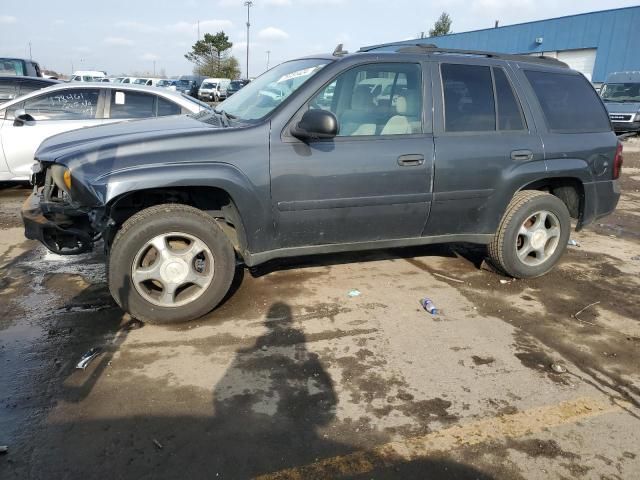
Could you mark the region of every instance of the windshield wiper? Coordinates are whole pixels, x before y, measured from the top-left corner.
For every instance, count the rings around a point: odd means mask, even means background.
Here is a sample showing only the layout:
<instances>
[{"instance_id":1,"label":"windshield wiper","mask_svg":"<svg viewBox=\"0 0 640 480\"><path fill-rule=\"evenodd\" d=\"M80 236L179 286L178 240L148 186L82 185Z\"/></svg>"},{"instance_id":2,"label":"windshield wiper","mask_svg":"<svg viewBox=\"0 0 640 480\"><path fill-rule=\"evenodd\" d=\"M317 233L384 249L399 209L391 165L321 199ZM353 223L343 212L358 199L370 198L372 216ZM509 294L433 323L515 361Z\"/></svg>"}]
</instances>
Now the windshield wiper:
<instances>
[{"instance_id":1,"label":"windshield wiper","mask_svg":"<svg viewBox=\"0 0 640 480\"><path fill-rule=\"evenodd\" d=\"M217 114L219 115L225 120L226 124L225 126L230 126L230 122L231 120L235 120L237 117L228 113L222 109L214 109L213 111Z\"/></svg>"}]
</instances>

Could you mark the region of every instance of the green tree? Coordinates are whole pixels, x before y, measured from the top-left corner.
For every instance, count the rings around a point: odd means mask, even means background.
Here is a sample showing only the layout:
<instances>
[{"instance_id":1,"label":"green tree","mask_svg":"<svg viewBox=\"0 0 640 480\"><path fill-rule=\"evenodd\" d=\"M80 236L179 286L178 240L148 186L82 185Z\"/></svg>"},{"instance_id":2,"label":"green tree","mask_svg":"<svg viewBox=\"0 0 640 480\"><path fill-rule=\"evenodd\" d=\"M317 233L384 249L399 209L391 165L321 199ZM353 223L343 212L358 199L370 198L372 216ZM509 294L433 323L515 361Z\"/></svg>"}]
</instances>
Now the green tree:
<instances>
[{"instance_id":1,"label":"green tree","mask_svg":"<svg viewBox=\"0 0 640 480\"><path fill-rule=\"evenodd\" d=\"M214 35L205 32L204 40L199 40L192 46L192 50L189 53L185 54L185 58L194 64L194 70L197 74L211 77L236 78L239 74L238 62L230 53L233 43L229 41L229 37L222 30ZM235 76L228 76L229 73L235 73Z\"/></svg>"},{"instance_id":2,"label":"green tree","mask_svg":"<svg viewBox=\"0 0 640 480\"><path fill-rule=\"evenodd\" d=\"M433 28L429 32L429 36L432 37L442 36L451 33L451 29L452 21L448 13L443 12L435 23Z\"/></svg>"}]
</instances>

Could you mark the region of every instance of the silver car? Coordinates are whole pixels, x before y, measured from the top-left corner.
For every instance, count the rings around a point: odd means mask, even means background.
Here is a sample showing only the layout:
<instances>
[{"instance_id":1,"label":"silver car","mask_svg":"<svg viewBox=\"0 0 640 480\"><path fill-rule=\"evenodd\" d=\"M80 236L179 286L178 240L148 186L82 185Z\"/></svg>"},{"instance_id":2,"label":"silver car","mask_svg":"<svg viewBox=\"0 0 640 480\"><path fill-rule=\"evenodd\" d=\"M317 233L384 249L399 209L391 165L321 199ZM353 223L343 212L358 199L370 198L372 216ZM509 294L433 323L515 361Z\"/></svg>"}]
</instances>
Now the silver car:
<instances>
[{"instance_id":1,"label":"silver car","mask_svg":"<svg viewBox=\"0 0 640 480\"><path fill-rule=\"evenodd\" d=\"M209 106L189 96L159 88L108 83L83 83L79 84L60 84L30 93L0 105L0 181L20 181L29 180L35 152L43 140L53 135L81 128L135 119L195 113L205 110L211 110Z\"/></svg>"}]
</instances>

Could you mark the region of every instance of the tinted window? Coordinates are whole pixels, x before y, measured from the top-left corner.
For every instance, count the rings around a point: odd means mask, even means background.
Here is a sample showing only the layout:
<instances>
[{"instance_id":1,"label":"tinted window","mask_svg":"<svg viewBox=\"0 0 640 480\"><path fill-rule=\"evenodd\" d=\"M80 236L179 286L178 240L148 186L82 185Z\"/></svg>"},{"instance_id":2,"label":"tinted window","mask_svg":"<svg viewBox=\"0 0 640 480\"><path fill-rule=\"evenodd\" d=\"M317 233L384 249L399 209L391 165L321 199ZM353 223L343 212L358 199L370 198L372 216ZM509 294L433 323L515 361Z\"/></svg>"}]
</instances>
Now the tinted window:
<instances>
[{"instance_id":1,"label":"tinted window","mask_svg":"<svg viewBox=\"0 0 640 480\"><path fill-rule=\"evenodd\" d=\"M496 130L495 106L491 73L490 68L486 66L447 64L443 64L441 67L445 107L445 127L447 132L457 132L492 131Z\"/></svg>"},{"instance_id":2,"label":"tinted window","mask_svg":"<svg viewBox=\"0 0 640 480\"><path fill-rule=\"evenodd\" d=\"M372 64L355 68L343 73L335 80L328 85L311 101L310 108L329 110L336 115L340 127L339 136L388 135L401 135L422 133L422 77L420 64Z\"/></svg>"},{"instance_id":3,"label":"tinted window","mask_svg":"<svg viewBox=\"0 0 640 480\"><path fill-rule=\"evenodd\" d=\"M23 107L25 111L39 121L50 120L72 120L95 119L99 94L99 89L72 89L53 92L26 100Z\"/></svg>"},{"instance_id":4,"label":"tinted window","mask_svg":"<svg viewBox=\"0 0 640 480\"><path fill-rule=\"evenodd\" d=\"M500 130L524 130L524 124L521 107L516 98L513 90L504 72L501 68L494 68L494 73L495 85L498 109L498 122Z\"/></svg>"},{"instance_id":5,"label":"tinted window","mask_svg":"<svg viewBox=\"0 0 640 480\"><path fill-rule=\"evenodd\" d=\"M154 106L155 96L142 93L118 91L113 90L111 99L110 118L115 119L146 118L155 117Z\"/></svg>"},{"instance_id":6,"label":"tinted window","mask_svg":"<svg viewBox=\"0 0 640 480\"><path fill-rule=\"evenodd\" d=\"M158 109L157 116L162 116L177 115L182 113L182 110L180 106L172 102L162 98L158 97Z\"/></svg>"},{"instance_id":7,"label":"tinted window","mask_svg":"<svg viewBox=\"0 0 640 480\"><path fill-rule=\"evenodd\" d=\"M15 59L8 59L0 58L0 75L12 75L23 76L26 74L23 61Z\"/></svg>"},{"instance_id":8,"label":"tinted window","mask_svg":"<svg viewBox=\"0 0 640 480\"><path fill-rule=\"evenodd\" d=\"M612 130L605 110L593 88L585 78L581 75L533 71L524 71L537 97L544 114L548 128L553 131L564 132L595 132Z\"/></svg>"}]
</instances>

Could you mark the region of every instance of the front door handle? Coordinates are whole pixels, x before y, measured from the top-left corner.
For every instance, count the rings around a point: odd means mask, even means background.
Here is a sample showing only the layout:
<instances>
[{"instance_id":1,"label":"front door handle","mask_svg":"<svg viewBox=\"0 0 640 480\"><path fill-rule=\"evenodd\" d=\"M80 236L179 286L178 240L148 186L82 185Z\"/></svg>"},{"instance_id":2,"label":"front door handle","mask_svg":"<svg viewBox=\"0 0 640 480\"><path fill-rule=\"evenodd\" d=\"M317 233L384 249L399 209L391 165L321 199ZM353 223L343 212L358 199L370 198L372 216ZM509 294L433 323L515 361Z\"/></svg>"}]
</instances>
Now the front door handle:
<instances>
[{"instance_id":1,"label":"front door handle","mask_svg":"<svg viewBox=\"0 0 640 480\"><path fill-rule=\"evenodd\" d=\"M424 162L424 156L420 154L409 154L407 155L403 155L398 158L398 165L403 166L421 166Z\"/></svg>"},{"instance_id":2,"label":"front door handle","mask_svg":"<svg viewBox=\"0 0 640 480\"><path fill-rule=\"evenodd\" d=\"M511 152L511 159L514 161L529 161L533 159L533 152L529 150L516 150Z\"/></svg>"}]
</instances>

